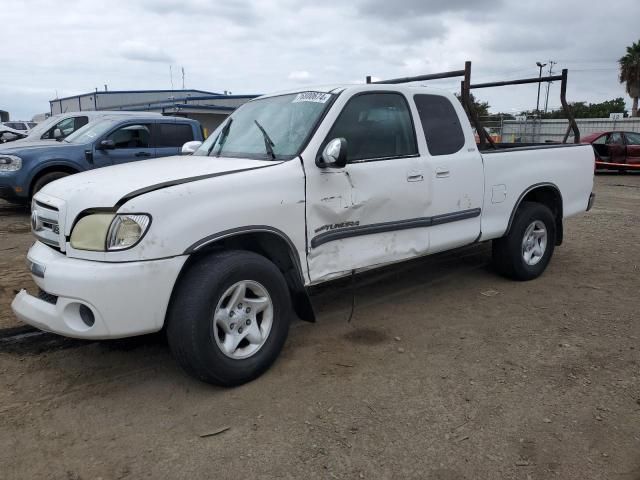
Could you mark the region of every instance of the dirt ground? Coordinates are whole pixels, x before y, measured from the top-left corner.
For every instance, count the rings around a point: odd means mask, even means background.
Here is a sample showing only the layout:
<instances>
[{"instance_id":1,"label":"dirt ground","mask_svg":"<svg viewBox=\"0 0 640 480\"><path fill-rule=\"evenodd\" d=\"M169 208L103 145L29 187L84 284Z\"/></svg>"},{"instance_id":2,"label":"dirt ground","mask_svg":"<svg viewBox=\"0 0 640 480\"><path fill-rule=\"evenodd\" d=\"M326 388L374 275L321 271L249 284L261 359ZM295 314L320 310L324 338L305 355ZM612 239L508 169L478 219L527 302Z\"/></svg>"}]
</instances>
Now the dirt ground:
<instances>
[{"instance_id":1,"label":"dirt ground","mask_svg":"<svg viewBox=\"0 0 640 480\"><path fill-rule=\"evenodd\" d=\"M533 479L640 479L640 314L640 175L598 175L596 207L589 213L566 222L565 239L542 278L526 283L510 282L489 270L489 245L481 245L405 264L358 278L352 289L349 283L336 283L313 296L320 318L316 324L295 322L281 357L269 372L253 383L234 389L215 388L188 378L175 364L161 335L111 342L80 342L18 329L0 331L0 477L10 479L266 478ZM27 211L0 204L0 327L17 327L8 305L16 289L32 285L23 263L30 240ZM352 290L355 295L355 314L348 324Z\"/></svg>"}]
</instances>

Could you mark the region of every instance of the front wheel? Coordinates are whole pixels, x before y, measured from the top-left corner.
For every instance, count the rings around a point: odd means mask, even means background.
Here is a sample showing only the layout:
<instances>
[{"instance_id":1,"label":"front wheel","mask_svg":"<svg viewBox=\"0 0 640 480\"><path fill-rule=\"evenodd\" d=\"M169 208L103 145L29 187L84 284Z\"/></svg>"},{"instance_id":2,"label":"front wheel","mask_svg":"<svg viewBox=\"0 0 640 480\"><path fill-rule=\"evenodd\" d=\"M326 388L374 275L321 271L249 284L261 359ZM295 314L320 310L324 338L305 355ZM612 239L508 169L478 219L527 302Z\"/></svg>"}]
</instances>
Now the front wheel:
<instances>
[{"instance_id":1,"label":"front wheel","mask_svg":"<svg viewBox=\"0 0 640 480\"><path fill-rule=\"evenodd\" d=\"M544 205L533 202L524 202L518 209L509 233L504 237L493 241L492 248L492 261L495 269L500 273L510 278L518 280L530 280L538 277L544 272L550 260L554 250L556 238L556 226L554 217L549 208Z\"/></svg>"},{"instance_id":2,"label":"front wheel","mask_svg":"<svg viewBox=\"0 0 640 480\"><path fill-rule=\"evenodd\" d=\"M177 285L167 317L167 333L169 345L175 358L187 372L206 382L226 386L238 385L254 379L268 369L278 356L287 338L291 314L291 303L286 282L281 272L272 262L255 253L243 251L229 251L206 256L190 267Z\"/></svg>"}]
</instances>

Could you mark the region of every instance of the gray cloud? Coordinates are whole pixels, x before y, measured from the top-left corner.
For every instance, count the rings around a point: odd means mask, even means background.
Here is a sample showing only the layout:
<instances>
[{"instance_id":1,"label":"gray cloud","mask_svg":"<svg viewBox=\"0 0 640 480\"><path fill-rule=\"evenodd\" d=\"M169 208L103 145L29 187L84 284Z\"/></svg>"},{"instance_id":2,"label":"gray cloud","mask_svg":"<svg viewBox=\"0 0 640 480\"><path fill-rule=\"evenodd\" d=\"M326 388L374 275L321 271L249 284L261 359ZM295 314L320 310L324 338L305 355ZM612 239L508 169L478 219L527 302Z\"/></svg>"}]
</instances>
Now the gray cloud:
<instances>
[{"instance_id":1,"label":"gray cloud","mask_svg":"<svg viewBox=\"0 0 640 480\"><path fill-rule=\"evenodd\" d=\"M141 42L137 42L125 41L120 47L119 51L123 58L131 60L150 62L171 63L173 60L171 56L166 52L154 46Z\"/></svg>"},{"instance_id":2,"label":"gray cloud","mask_svg":"<svg viewBox=\"0 0 640 480\"><path fill-rule=\"evenodd\" d=\"M380 0L361 0L358 5L358 11L363 14L386 19L410 18L417 17L433 16L450 12L465 12L469 11L482 12L488 9L495 9L497 10L502 8L502 0L402 0L398 1Z\"/></svg>"},{"instance_id":3,"label":"gray cloud","mask_svg":"<svg viewBox=\"0 0 640 480\"><path fill-rule=\"evenodd\" d=\"M473 60L473 81L485 81L538 75L535 61L557 60L556 69L570 68L569 100L599 101L625 95L617 80L616 60L624 53L624 46L638 40L637 21L640 11L637 0L618 0L615 10L622 15L603 15L578 0L523 2L507 2L500 0L356 0L347 3L341 0L244 0L229 2L205 0L110 0L109 7L98 11L88 2L70 0L63 11L47 0L22 0L3 10L3 38L21 38L19 49L4 49L0 63L0 109L10 110L13 117L28 117L47 110L49 98L87 92L106 83L112 90L170 88L169 64L175 73L184 66L186 87L215 91L231 90L235 93L263 93L309 83L320 84L363 81L366 75L389 78L461 68L465 60ZM535 107L536 87L521 87L480 90L477 95L488 101L496 112ZM459 89L459 79L436 81L432 85L451 90ZM558 86L554 84L550 97L551 106L558 104Z\"/></svg>"},{"instance_id":4,"label":"gray cloud","mask_svg":"<svg viewBox=\"0 0 640 480\"><path fill-rule=\"evenodd\" d=\"M237 0L221 2L213 2L209 0L140 0L139 4L144 11L162 15L177 15L182 17L199 16L205 16L209 18L214 25L216 21L225 20L229 20L240 23L253 22L258 19L254 7L249 1L243 0Z\"/></svg>"}]
</instances>

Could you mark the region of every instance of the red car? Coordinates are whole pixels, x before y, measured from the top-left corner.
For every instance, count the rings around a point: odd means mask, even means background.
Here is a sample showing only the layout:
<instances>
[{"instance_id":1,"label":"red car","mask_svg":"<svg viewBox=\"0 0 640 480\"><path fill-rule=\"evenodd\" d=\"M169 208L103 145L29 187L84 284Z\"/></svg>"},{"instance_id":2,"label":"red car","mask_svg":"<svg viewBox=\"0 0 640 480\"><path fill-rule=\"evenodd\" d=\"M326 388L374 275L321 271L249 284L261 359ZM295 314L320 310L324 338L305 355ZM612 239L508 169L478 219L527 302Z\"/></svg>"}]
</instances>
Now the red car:
<instances>
[{"instance_id":1,"label":"red car","mask_svg":"<svg viewBox=\"0 0 640 480\"><path fill-rule=\"evenodd\" d=\"M581 142L591 144L595 152L596 160L596 168L605 169L613 169L622 171L627 170L640 170L640 133L633 132L612 131L608 132L600 132L591 134L582 138Z\"/></svg>"}]
</instances>

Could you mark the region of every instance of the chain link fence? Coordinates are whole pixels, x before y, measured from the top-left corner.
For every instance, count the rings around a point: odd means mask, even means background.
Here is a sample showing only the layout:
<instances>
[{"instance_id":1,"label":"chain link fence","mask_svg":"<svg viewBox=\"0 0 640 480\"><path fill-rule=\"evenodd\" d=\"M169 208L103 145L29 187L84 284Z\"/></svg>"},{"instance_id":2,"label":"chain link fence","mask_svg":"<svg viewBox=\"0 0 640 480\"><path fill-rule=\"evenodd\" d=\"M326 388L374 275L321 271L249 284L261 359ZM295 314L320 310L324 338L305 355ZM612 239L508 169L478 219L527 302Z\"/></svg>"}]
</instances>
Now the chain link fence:
<instances>
[{"instance_id":1,"label":"chain link fence","mask_svg":"<svg viewBox=\"0 0 640 480\"><path fill-rule=\"evenodd\" d=\"M481 119L482 123L488 131L494 141L498 143L539 143L562 142L568 126L568 119L547 119L543 120L531 117L525 119L511 120L494 117ZM640 118L611 119L576 119L582 137L596 132L616 130L625 131L640 132ZM574 137L572 132L570 132L567 142L572 143Z\"/></svg>"}]
</instances>

